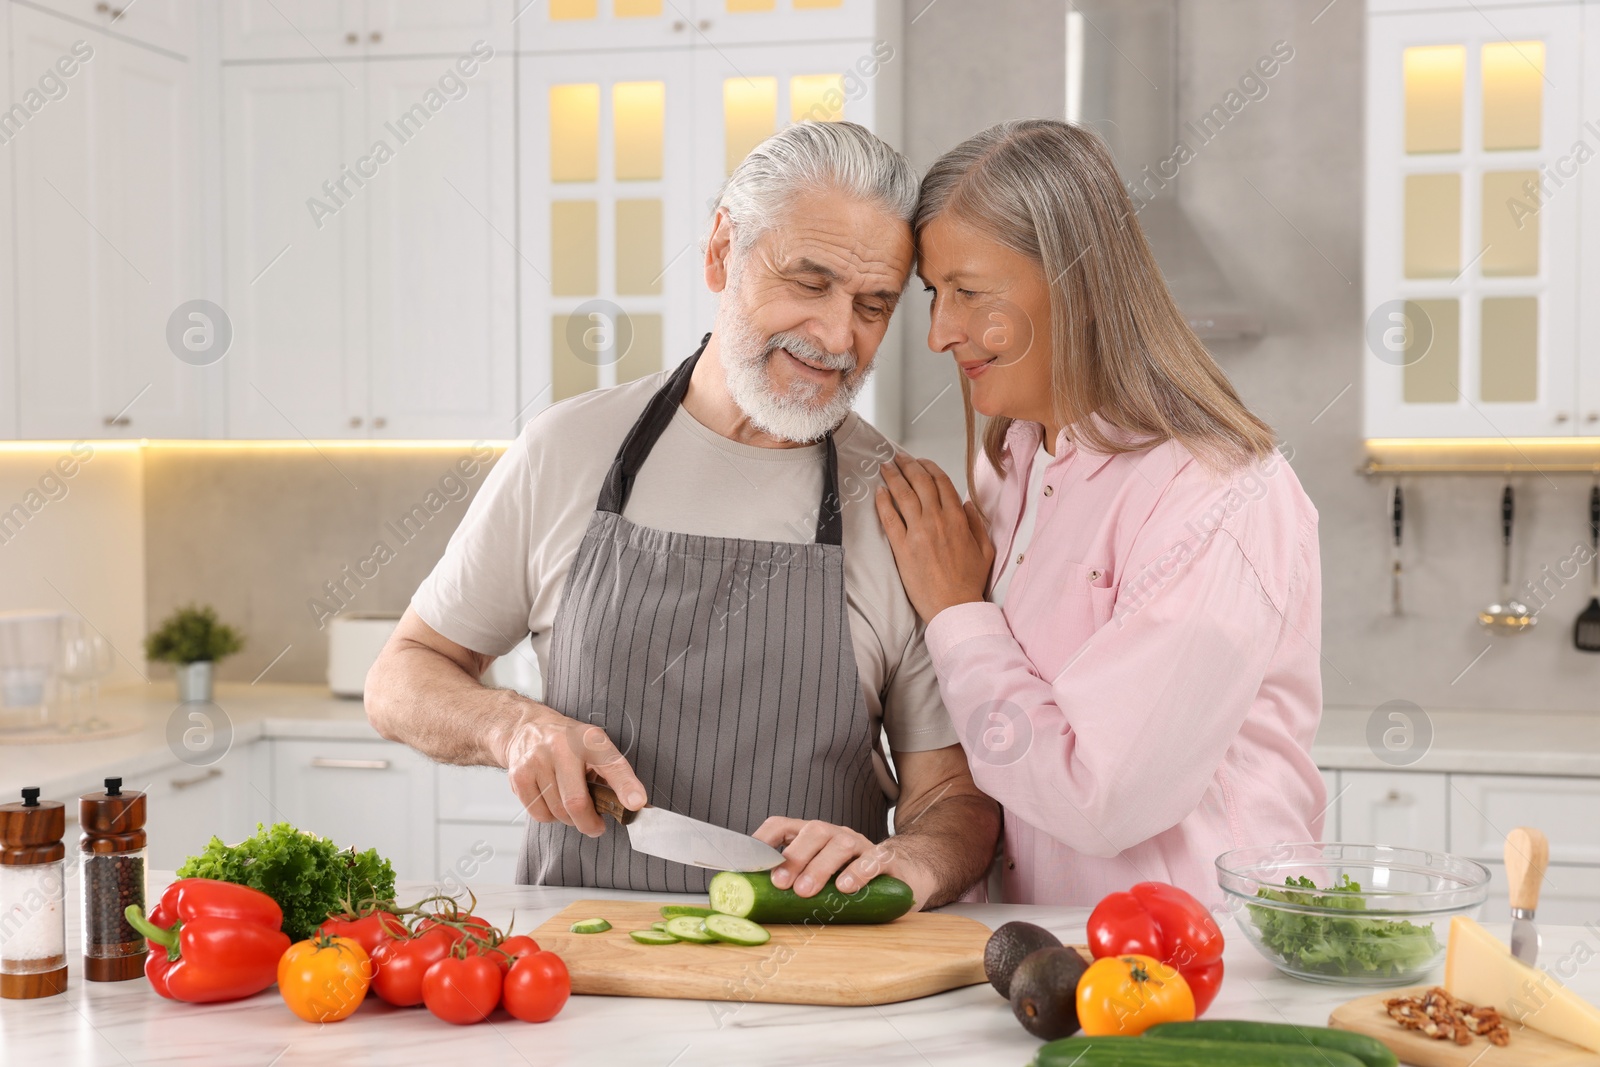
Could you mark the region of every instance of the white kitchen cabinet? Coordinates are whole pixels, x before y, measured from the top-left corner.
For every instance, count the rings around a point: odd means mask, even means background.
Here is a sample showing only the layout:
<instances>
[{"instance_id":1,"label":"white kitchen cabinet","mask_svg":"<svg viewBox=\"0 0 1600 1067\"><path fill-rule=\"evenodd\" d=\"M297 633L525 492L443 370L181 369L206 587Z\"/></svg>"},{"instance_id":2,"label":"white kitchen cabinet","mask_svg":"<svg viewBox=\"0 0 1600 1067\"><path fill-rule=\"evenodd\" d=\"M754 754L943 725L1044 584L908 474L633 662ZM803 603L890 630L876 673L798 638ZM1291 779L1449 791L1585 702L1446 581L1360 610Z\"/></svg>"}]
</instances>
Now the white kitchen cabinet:
<instances>
[{"instance_id":1,"label":"white kitchen cabinet","mask_svg":"<svg viewBox=\"0 0 1600 1067\"><path fill-rule=\"evenodd\" d=\"M148 782L124 781L124 788L143 788L147 796L148 867L159 870L174 870L188 857L201 852L214 835L232 845L254 833L257 821L274 821L260 811L271 787L264 760L258 764L256 746L234 751L210 767L196 767L178 762L150 774Z\"/></svg>"},{"instance_id":2,"label":"white kitchen cabinet","mask_svg":"<svg viewBox=\"0 0 1600 1067\"><path fill-rule=\"evenodd\" d=\"M519 819L523 813L522 806L510 789L505 770L493 767L468 767L441 765L437 768L438 814L440 819L471 823L492 822L508 824Z\"/></svg>"},{"instance_id":3,"label":"white kitchen cabinet","mask_svg":"<svg viewBox=\"0 0 1600 1067\"><path fill-rule=\"evenodd\" d=\"M1600 868L1551 864L1542 883L1536 916L1540 925L1591 925L1600 911ZM1483 914L1483 921L1507 923L1511 921L1508 886L1502 862L1484 862L1491 874L1489 893ZM1540 964L1545 966L1562 957L1573 946L1553 944L1547 938L1541 946Z\"/></svg>"},{"instance_id":4,"label":"white kitchen cabinet","mask_svg":"<svg viewBox=\"0 0 1600 1067\"><path fill-rule=\"evenodd\" d=\"M31 82L66 58L75 69L62 96L43 105L11 139L15 181L18 434L29 438L194 437L206 435L200 396L211 370L180 361L167 344L167 321L180 304L202 293L198 216L194 210L198 180L193 64L113 37L88 33L70 21L15 3L11 7L13 69L19 82Z\"/></svg>"},{"instance_id":5,"label":"white kitchen cabinet","mask_svg":"<svg viewBox=\"0 0 1600 1067\"><path fill-rule=\"evenodd\" d=\"M1449 810L1447 775L1401 771L1387 772L1340 770L1339 824L1341 840L1353 842L1442 851L1448 848L1447 819Z\"/></svg>"},{"instance_id":6,"label":"white kitchen cabinet","mask_svg":"<svg viewBox=\"0 0 1600 1067\"><path fill-rule=\"evenodd\" d=\"M195 5L192 0L26 0L31 4L75 21L86 28L117 36L182 57L192 57L196 51ZM91 39L98 43L100 34Z\"/></svg>"},{"instance_id":7,"label":"white kitchen cabinet","mask_svg":"<svg viewBox=\"0 0 1600 1067\"><path fill-rule=\"evenodd\" d=\"M1572 178L1573 163L1565 162L1561 174L1569 189L1586 205L1581 215L1579 291L1593 294L1600 285L1600 167L1585 166ZM1600 3L1591 0L1584 5L1583 114L1586 118L1580 136L1592 153L1600 154ZM1600 368L1582 374L1579 383L1578 410L1582 413L1581 430L1585 435L1600 435ZM1578 332L1591 361L1597 348L1595 339L1600 338L1600 302L1592 298L1581 301Z\"/></svg>"},{"instance_id":8,"label":"white kitchen cabinet","mask_svg":"<svg viewBox=\"0 0 1600 1067\"><path fill-rule=\"evenodd\" d=\"M1550 859L1553 864L1572 863L1600 866L1600 779L1498 775L1451 775L1451 851L1482 861L1503 859L1505 837L1514 827L1527 826L1542 830L1550 842Z\"/></svg>"},{"instance_id":9,"label":"white kitchen cabinet","mask_svg":"<svg viewBox=\"0 0 1600 1067\"><path fill-rule=\"evenodd\" d=\"M435 869L435 836L436 808L433 764L409 747L388 742L272 740L271 749L274 817L359 850L375 848L392 862L398 878L427 879Z\"/></svg>"},{"instance_id":10,"label":"white kitchen cabinet","mask_svg":"<svg viewBox=\"0 0 1600 1067\"><path fill-rule=\"evenodd\" d=\"M472 823L441 820L437 825L437 869L435 877L446 891L452 892L470 882L511 884L516 882L518 855L526 833L524 821Z\"/></svg>"},{"instance_id":11,"label":"white kitchen cabinet","mask_svg":"<svg viewBox=\"0 0 1600 1067\"><path fill-rule=\"evenodd\" d=\"M615 384L678 364L714 324L718 297L705 288L699 242L710 222L709 207L729 173L758 142L797 119L849 119L896 140L899 123L898 75L878 77L897 52L893 41L872 38L873 21L854 21L858 38L808 43L799 26L817 12L788 9L782 20L765 23L775 44L711 45L698 34L693 47L520 57L522 246L527 257L522 275L522 403L526 414L586 390ZM559 22L589 25L573 11L604 21L604 9L578 3L549 9ZM856 405L876 417L876 389L870 382ZM898 347L890 342L879 358L892 365ZM875 378L892 382L895 368L881 365Z\"/></svg>"},{"instance_id":12,"label":"white kitchen cabinet","mask_svg":"<svg viewBox=\"0 0 1600 1067\"><path fill-rule=\"evenodd\" d=\"M522 414L524 418L552 402L656 372L687 357L710 322L693 317L694 292L702 286L695 227L704 210L692 187L693 89L688 51L519 57L522 230Z\"/></svg>"},{"instance_id":13,"label":"white kitchen cabinet","mask_svg":"<svg viewBox=\"0 0 1600 1067\"><path fill-rule=\"evenodd\" d=\"M222 57L224 61L252 59L341 60L364 55L365 7L363 0L229 0L221 8Z\"/></svg>"},{"instance_id":14,"label":"white kitchen cabinet","mask_svg":"<svg viewBox=\"0 0 1600 1067\"><path fill-rule=\"evenodd\" d=\"M395 142L395 157L381 167L365 189L368 239L370 427L375 438L509 438L516 433L516 313L514 59L508 52L474 64L474 76L459 79L464 95L449 101L402 145L394 131L411 129L404 117L439 88L440 60L430 58L374 62L367 64L367 127L375 136Z\"/></svg>"},{"instance_id":15,"label":"white kitchen cabinet","mask_svg":"<svg viewBox=\"0 0 1600 1067\"><path fill-rule=\"evenodd\" d=\"M812 42L889 36L898 33L901 5L880 0L694 0L693 9L698 38L709 46L787 41Z\"/></svg>"},{"instance_id":16,"label":"white kitchen cabinet","mask_svg":"<svg viewBox=\"0 0 1600 1067\"><path fill-rule=\"evenodd\" d=\"M1324 822L1322 840L1332 842L1342 841L1339 808L1342 787L1338 770L1323 768L1320 771L1326 791L1325 807L1323 812Z\"/></svg>"},{"instance_id":17,"label":"white kitchen cabinet","mask_svg":"<svg viewBox=\"0 0 1600 1067\"><path fill-rule=\"evenodd\" d=\"M1600 126L1584 122L1585 71L1582 5L1576 0L1547 4L1503 3L1420 11L1402 0L1369 4L1367 44L1365 250L1365 431L1368 438L1564 436L1600 430L1594 399L1600 387L1600 351L1580 331L1580 222L1600 205L1577 181L1580 161L1600 149Z\"/></svg>"},{"instance_id":18,"label":"white kitchen cabinet","mask_svg":"<svg viewBox=\"0 0 1600 1067\"><path fill-rule=\"evenodd\" d=\"M234 344L227 360L230 437L284 439L367 436L367 192L344 177L349 196L325 191L365 154L364 105L365 63L232 65L223 70L223 136L226 254L226 309L234 321Z\"/></svg>"},{"instance_id":19,"label":"white kitchen cabinet","mask_svg":"<svg viewBox=\"0 0 1600 1067\"><path fill-rule=\"evenodd\" d=\"M16 437L18 405L16 385L18 370L13 342L14 330L0 328L0 440ZM12 228L8 227L0 239L0 322L14 323L13 252ZM11 71L10 19L8 10L0 10L0 87L10 99L15 99ZM0 165L0 218L14 220L12 192L12 167ZM0 148L9 143L14 130L8 125L0 125Z\"/></svg>"},{"instance_id":20,"label":"white kitchen cabinet","mask_svg":"<svg viewBox=\"0 0 1600 1067\"><path fill-rule=\"evenodd\" d=\"M483 40L497 50L509 50L516 0L311 0L227 0L222 13L222 56L225 61L258 60L318 61L433 54L451 56L469 51L475 41Z\"/></svg>"}]
</instances>

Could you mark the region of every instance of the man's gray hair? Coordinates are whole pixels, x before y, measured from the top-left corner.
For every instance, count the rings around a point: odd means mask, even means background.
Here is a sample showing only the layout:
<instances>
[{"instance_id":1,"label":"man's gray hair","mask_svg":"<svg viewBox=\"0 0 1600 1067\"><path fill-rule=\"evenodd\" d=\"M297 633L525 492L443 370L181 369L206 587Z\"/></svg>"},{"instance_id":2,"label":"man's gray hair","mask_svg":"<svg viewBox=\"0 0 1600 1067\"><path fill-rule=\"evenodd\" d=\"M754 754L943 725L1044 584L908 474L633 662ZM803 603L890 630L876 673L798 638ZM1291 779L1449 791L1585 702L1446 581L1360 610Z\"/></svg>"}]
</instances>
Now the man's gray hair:
<instances>
[{"instance_id":1,"label":"man's gray hair","mask_svg":"<svg viewBox=\"0 0 1600 1067\"><path fill-rule=\"evenodd\" d=\"M790 199L808 192L839 193L879 206L896 219L910 223L918 200L918 178L905 157L864 127L852 122L804 121L792 124L761 143L747 155L724 184L712 209L725 209L734 225L733 242L737 250L746 251L761 233L780 222Z\"/></svg>"}]
</instances>

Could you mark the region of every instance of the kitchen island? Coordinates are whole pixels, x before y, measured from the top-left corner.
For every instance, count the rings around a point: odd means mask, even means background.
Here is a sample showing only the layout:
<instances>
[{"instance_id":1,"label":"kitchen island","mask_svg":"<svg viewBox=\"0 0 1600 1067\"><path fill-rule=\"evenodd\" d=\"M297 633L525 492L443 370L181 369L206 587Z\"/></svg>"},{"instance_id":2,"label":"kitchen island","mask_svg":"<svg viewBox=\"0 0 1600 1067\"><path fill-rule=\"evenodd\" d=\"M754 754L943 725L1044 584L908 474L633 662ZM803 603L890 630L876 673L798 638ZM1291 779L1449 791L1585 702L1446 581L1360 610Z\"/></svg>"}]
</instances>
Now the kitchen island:
<instances>
[{"instance_id":1,"label":"kitchen island","mask_svg":"<svg viewBox=\"0 0 1600 1067\"><path fill-rule=\"evenodd\" d=\"M1024 1032L993 989L984 984L899 1004L852 1008L575 996L555 1019L545 1024L524 1024L498 1011L487 1024L451 1027L422 1009L394 1009L371 996L349 1020L329 1025L308 1024L291 1015L274 989L240 1002L189 1006L160 999L143 979L113 984L85 983L75 953L66 995L34 1001L0 1001L0 1063L56 1066L186 1064L285 1067L295 1064L634 1064L656 1067L859 1064L886 1065L1022 1065L1041 1043ZM1308 984L1281 975L1253 951L1230 921L1225 921L1227 977L1209 1016L1322 1025L1335 1005L1371 990ZM527 932L581 896L693 902L698 898L474 883L480 911L495 923ZM1590 1001L1600 1000L1600 927L1545 927L1542 961L1547 967L1570 955L1587 961L1566 984ZM1068 942L1082 942L1088 909L1006 905L954 905L949 909L993 927L1014 918L1044 925ZM413 900L434 888L426 883L401 884L400 897ZM149 896L154 900L171 875L152 874ZM69 948L76 953L77 930L69 926ZM1489 926L1503 938L1505 926Z\"/></svg>"}]
</instances>

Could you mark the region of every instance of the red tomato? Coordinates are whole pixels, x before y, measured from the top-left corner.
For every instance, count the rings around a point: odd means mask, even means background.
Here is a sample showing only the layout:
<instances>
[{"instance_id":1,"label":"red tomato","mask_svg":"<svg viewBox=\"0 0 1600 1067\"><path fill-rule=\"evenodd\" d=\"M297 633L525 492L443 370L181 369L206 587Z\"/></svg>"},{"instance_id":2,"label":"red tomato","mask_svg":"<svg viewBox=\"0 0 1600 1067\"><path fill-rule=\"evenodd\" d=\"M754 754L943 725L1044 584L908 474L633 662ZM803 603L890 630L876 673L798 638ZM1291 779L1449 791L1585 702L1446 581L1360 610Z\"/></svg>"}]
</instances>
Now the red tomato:
<instances>
[{"instance_id":1,"label":"red tomato","mask_svg":"<svg viewBox=\"0 0 1600 1067\"><path fill-rule=\"evenodd\" d=\"M472 1024L485 1021L499 1004L502 990L502 973L493 961L485 957L475 955L464 958L449 956L434 963L427 970L422 981L424 1003L437 1018L458 1025Z\"/></svg>"},{"instance_id":2,"label":"red tomato","mask_svg":"<svg viewBox=\"0 0 1600 1067\"><path fill-rule=\"evenodd\" d=\"M435 929L443 930L449 934L453 943L457 943L465 937L465 932L457 927L449 925L434 918L428 918L420 921L417 925L417 931L420 933ZM481 932L476 936L483 936L488 937L494 933L494 926L486 920L478 916L472 915L462 917L459 921L479 928Z\"/></svg>"},{"instance_id":3,"label":"red tomato","mask_svg":"<svg viewBox=\"0 0 1600 1067\"><path fill-rule=\"evenodd\" d=\"M500 954L500 958L504 961L502 969L508 968L516 959L541 951L540 947L534 939L526 935L514 935L502 939L497 947Z\"/></svg>"},{"instance_id":4,"label":"red tomato","mask_svg":"<svg viewBox=\"0 0 1600 1067\"><path fill-rule=\"evenodd\" d=\"M571 991L571 982L568 970L559 956L549 951L537 951L520 958L513 964L505 978L503 995L505 1008L514 1018L529 1022L544 1022L556 1016L567 1001Z\"/></svg>"},{"instance_id":5,"label":"red tomato","mask_svg":"<svg viewBox=\"0 0 1600 1067\"><path fill-rule=\"evenodd\" d=\"M330 936L345 937L356 941L371 956L381 943L405 935L405 929L396 916L386 911L377 911L359 919L352 919L340 917L328 919L319 926L318 932Z\"/></svg>"},{"instance_id":6,"label":"red tomato","mask_svg":"<svg viewBox=\"0 0 1600 1067\"><path fill-rule=\"evenodd\" d=\"M380 944L372 958L376 968L371 987L372 991L385 1002L398 1006L411 1006L424 1002L422 982L426 972L435 963L449 955L454 943L443 930L404 939L396 939Z\"/></svg>"}]
</instances>

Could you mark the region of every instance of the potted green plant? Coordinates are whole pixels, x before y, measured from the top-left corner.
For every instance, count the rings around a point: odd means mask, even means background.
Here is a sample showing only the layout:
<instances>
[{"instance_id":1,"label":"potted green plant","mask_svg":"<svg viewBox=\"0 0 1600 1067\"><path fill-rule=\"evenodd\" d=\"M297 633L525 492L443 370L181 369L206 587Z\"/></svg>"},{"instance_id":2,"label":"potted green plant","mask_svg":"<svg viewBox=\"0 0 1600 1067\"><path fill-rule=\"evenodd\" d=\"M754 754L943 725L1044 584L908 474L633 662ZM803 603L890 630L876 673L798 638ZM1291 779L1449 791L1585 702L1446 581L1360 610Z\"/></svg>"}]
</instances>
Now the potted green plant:
<instances>
[{"instance_id":1,"label":"potted green plant","mask_svg":"<svg viewBox=\"0 0 1600 1067\"><path fill-rule=\"evenodd\" d=\"M145 649L148 660L174 663L180 702L209 702L213 697L214 663L239 651L245 645L242 637L231 627L218 621L214 608L190 605L172 612L145 640Z\"/></svg>"}]
</instances>

